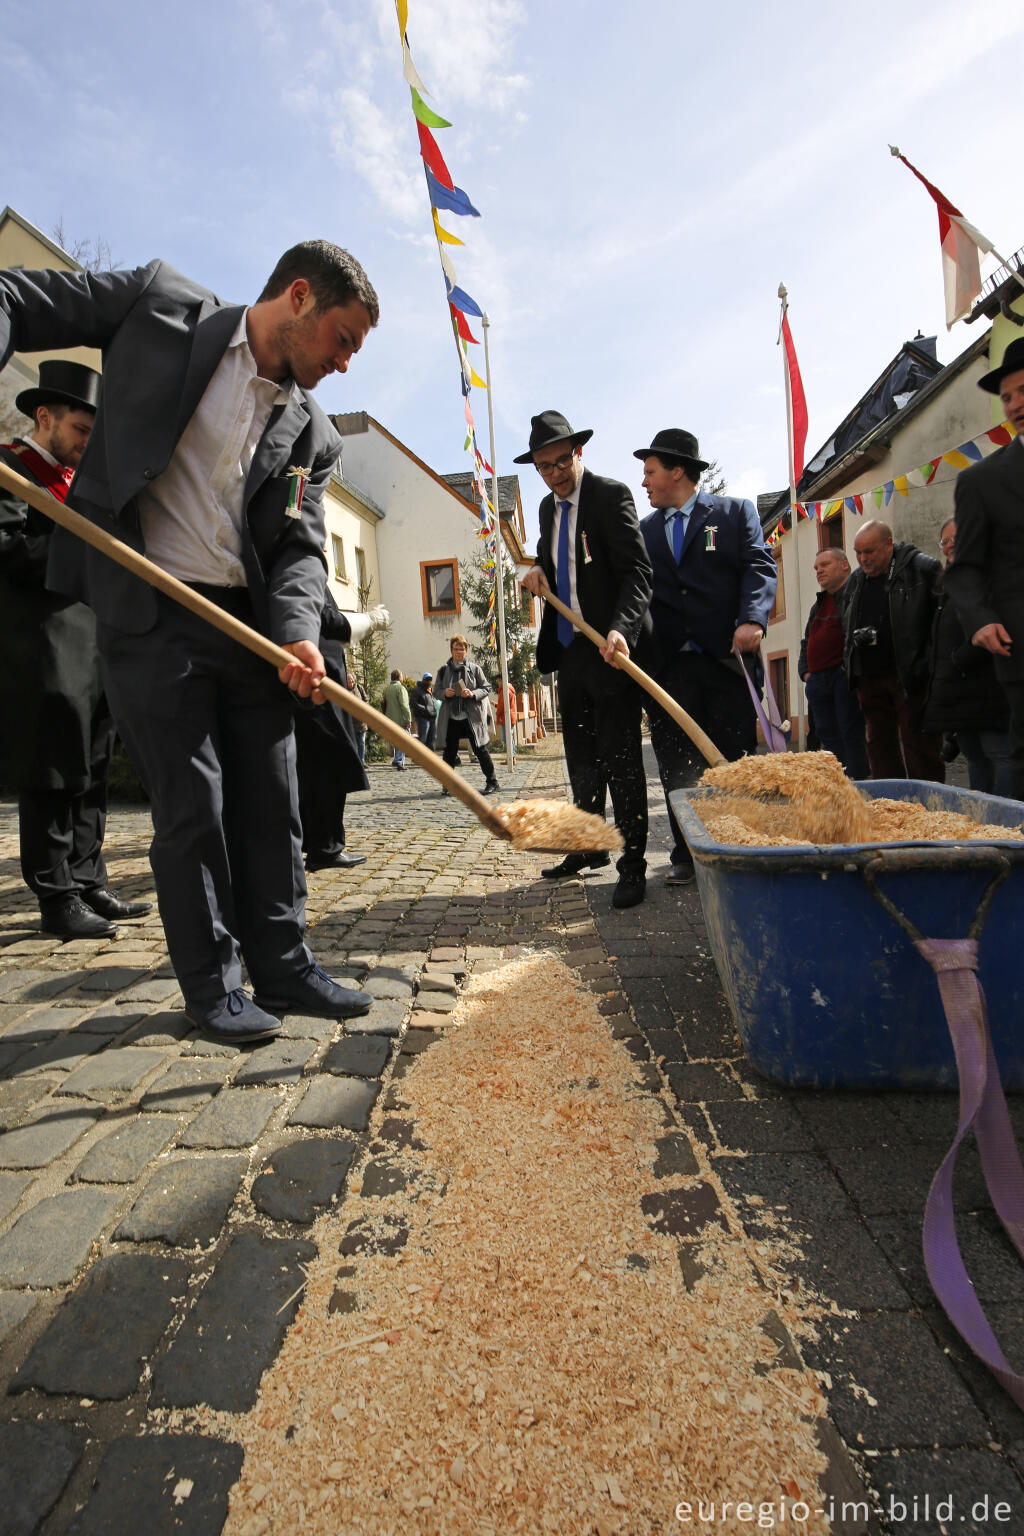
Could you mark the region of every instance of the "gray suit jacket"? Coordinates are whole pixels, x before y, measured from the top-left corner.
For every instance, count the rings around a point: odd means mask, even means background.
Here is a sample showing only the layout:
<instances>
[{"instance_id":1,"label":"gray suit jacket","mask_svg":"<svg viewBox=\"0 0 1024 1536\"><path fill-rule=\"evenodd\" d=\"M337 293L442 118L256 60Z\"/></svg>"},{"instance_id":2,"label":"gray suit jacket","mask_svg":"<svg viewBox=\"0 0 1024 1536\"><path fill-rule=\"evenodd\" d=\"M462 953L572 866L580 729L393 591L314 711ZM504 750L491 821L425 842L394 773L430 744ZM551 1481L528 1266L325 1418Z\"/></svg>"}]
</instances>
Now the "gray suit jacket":
<instances>
[{"instance_id":1,"label":"gray suit jacket","mask_svg":"<svg viewBox=\"0 0 1024 1536\"><path fill-rule=\"evenodd\" d=\"M230 306L165 263L156 261L132 271L95 273L13 270L0 272L0 368L13 352L89 346L103 350L102 390L95 425L69 493L69 505L140 552L144 551L135 496L164 470L237 325L243 307ZM279 644L318 639L326 573L322 497L342 441L307 392L301 389L287 405L276 407L258 444L245 489L241 553L258 625ZM52 589L88 602L103 623L129 633L146 633L157 619L154 589L59 528L52 539L47 582ZM285 516L291 465L312 468L298 520Z\"/></svg>"}]
</instances>

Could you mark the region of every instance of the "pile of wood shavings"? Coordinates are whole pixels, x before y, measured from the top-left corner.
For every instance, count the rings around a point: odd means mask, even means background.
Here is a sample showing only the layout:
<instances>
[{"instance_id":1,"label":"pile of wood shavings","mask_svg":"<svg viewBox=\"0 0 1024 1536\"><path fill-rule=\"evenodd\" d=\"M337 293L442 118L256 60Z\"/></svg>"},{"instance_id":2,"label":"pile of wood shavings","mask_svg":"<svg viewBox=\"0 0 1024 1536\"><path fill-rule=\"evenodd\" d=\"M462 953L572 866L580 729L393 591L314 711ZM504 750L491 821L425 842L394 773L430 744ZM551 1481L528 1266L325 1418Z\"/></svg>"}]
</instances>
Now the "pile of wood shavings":
<instances>
[{"instance_id":1,"label":"pile of wood shavings","mask_svg":"<svg viewBox=\"0 0 1024 1536\"><path fill-rule=\"evenodd\" d=\"M682 1284L675 1238L655 1234L640 1211L641 1195L688 1181L653 1179L654 1139L663 1129L657 1101L636 1092L633 1063L569 971L552 957L532 956L474 980L441 1041L417 1059L401 1085L425 1151L408 1155L412 1189L372 1204L410 1224L409 1242L397 1256L364 1255L345 1286L357 1293L359 1311L328 1315L340 1234L370 1204L350 1194L338 1216L320 1225L321 1256L311 1269L306 1300L251 1414L231 1425L247 1451L242 1476L232 1495L226 1536L290 1536L294 1532L487 1536L503 1532L644 1536L672 1528L678 1500L806 1500L813 1512L823 1463L812 1421L825 1405L809 1372L778 1368L755 1374L775 1353L760 1326L771 1305L792 1330L799 1321L791 1306L757 1286L740 1242L715 1227L701 1251L710 1272L690 1294ZM793 1532L826 1532L824 1517L813 1514Z\"/></svg>"},{"instance_id":2,"label":"pile of wood shavings","mask_svg":"<svg viewBox=\"0 0 1024 1536\"><path fill-rule=\"evenodd\" d=\"M744 797L751 802L764 802L763 818L754 821L751 804L737 811L729 803L715 804L713 814L738 814L756 832L766 834L771 842L797 841L824 844L871 841L869 817L865 800L846 776L834 753L822 752L754 754L705 770L699 784Z\"/></svg>"},{"instance_id":3,"label":"pile of wood shavings","mask_svg":"<svg viewBox=\"0 0 1024 1536\"><path fill-rule=\"evenodd\" d=\"M919 803L879 798L870 800L869 806L872 831L870 841L914 841L1024 840L1024 833L1019 828L981 823L961 813L929 810Z\"/></svg>"},{"instance_id":4,"label":"pile of wood shavings","mask_svg":"<svg viewBox=\"0 0 1024 1536\"><path fill-rule=\"evenodd\" d=\"M542 849L576 851L620 850L624 844L617 828L600 817L583 811L563 801L552 799L531 799L497 807L496 814L510 833L513 846L519 849Z\"/></svg>"}]
</instances>

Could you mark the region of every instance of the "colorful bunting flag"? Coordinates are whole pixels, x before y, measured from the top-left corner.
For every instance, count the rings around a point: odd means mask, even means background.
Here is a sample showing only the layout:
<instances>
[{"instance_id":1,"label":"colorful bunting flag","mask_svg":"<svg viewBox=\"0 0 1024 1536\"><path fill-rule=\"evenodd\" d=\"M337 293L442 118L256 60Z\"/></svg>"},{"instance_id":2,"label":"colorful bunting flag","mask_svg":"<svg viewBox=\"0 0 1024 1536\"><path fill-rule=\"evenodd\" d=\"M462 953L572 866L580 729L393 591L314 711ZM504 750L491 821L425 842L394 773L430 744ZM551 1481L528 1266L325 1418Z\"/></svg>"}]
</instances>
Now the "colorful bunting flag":
<instances>
[{"instance_id":1,"label":"colorful bunting flag","mask_svg":"<svg viewBox=\"0 0 1024 1536\"><path fill-rule=\"evenodd\" d=\"M449 191L454 190L454 183L436 141L428 128L417 120L417 129L422 159L439 183Z\"/></svg>"},{"instance_id":2,"label":"colorful bunting flag","mask_svg":"<svg viewBox=\"0 0 1024 1536\"><path fill-rule=\"evenodd\" d=\"M480 217L479 212L472 204L467 195L462 189L453 186L450 190L442 185L432 173L429 167L425 165L424 168L432 207L449 211L461 216Z\"/></svg>"},{"instance_id":3,"label":"colorful bunting flag","mask_svg":"<svg viewBox=\"0 0 1024 1536\"><path fill-rule=\"evenodd\" d=\"M478 317L482 317L483 311L475 301L459 287L453 285L449 290L448 294L449 302L456 308L465 314L469 314Z\"/></svg>"},{"instance_id":4,"label":"colorful bunting flag","mask_svg":"<svg viewBox=\"0 0 1024 1536\"><path fill-rule=\"evenodd\" d=\"M424 101L419 91L414 87L410 87L414 114L418 122L429 128L442 128L451 126L450 122L431 110Z\"/></svg>"}]
</instances>

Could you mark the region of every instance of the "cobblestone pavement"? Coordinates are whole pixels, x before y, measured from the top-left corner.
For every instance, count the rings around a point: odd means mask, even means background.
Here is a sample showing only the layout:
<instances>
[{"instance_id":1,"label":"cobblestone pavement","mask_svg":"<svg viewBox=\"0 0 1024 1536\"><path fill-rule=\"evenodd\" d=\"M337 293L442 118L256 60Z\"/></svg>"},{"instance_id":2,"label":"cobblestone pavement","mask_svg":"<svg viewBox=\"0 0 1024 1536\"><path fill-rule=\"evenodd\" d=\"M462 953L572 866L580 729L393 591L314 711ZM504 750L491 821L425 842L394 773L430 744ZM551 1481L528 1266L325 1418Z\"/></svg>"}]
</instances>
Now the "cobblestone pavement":
<instances>
[{"instance_id":1,"label":"cobblestone pavement","mask_svg":"<svg viewBox=\"0 0 1024 1536\"><path fill-rule=\"evenodd\" d=\"M313 951L330 971L375 995L370 1015L345 1026L290 1015L278 1040L254 1050L205 1043L184 1023L157 916L121 928L116 941L61 943L39 934L35 905L19 881L15 807L0 804L0 1523L0 1534L220 1532L241 1448L190 1428L187 1409L202 1403L232 1415L250 1407L299 1303L294 1278L312 1249L308 1230L364 1165L363 1197L387 1191L387 1151L411 1133L401 1116L400 1079L413 1054L429 1046L471 968L533 942L558 950L600 996L600 1009L636 1060L638 1080L666 1106L665 1172L697 1171L680 1126L707 1148L733 1206L723 1211L713 1186L697 1179L661 1218L678 1237L686 1283L698 1277L701 1223L744 1224L756 1241L773 1206L804 1236L795 1282L832 1300L834 1313L806 1358L828 1377L833 1425L822 1426L832 1498L854 1504L870 1489L882 1517L836 1519L838 1531L939 1532L936 1500L954 1498L953 1529L1024 1532L1024 1416L972 1361L939 1312L924 1275L919 1236L924 1194L956 1125L950 1096L805 1092L763 1081L746 1063L709 956L696 891L662 886L668 843L664 805L651 775L652 864L647 902L621 914L610 909L614 870L552 885L538 878L543 857L510 853L420 770L371 769L372 793L349 802L349 843L369 856L359 869L311 876L308 914ZM978 1289L1011 1359L1024 1362L1021 1270L989 1210L972 1148L960 1176L961 1240ZM110 820L111 881L121 895L149 895L148 813L119 807ZM557 794L563 777L556 739L519 765L511 786ZM785 1364L795 1346L781 1328L774 1334L766 1297L766 1325ZM354 1223L341 1251L359 1251L359 1223ZM1024 1099L1011 1108L1024 1131Z\"/></svg>"}]
</instances>

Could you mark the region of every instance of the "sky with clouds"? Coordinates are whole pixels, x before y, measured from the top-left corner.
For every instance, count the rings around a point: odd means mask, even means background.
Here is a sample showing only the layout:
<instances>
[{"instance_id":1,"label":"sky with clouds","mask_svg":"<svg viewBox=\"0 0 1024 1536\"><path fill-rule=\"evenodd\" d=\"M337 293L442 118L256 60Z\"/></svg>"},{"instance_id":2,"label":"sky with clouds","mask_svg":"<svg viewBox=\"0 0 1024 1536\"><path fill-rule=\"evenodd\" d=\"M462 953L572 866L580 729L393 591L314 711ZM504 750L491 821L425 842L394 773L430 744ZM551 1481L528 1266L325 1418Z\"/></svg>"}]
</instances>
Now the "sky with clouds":
<instances>
[{"instance_id":1,"label":"sky with clouds","mask_svg":"<svg viewBox=\"0 0 1024 1536\"><path fill-rule=\"evenodd\" d=\"M630 6L589 0L408 0L408 40L431 107L453 123L435 134L453 176L482 217L441 220L466 243L451 249L461 286L489 313L499 471L526 447L531 415L551 406L596 434L584 454L591 469L628 481L646 511L632 450L669 424L692 430L739 495L780 488L787 476L777 288L784 279L809 410L808 454L820 444L907 338L935 334L944 362L974 341L976 330L961 323L946 335L936 213L924 190L885 148L893 142L1007 255L1024 243L1016 167L1024 14L1010 5L981 12L941 0L864 0L855 8L799 0L642 1ZM365 266L381 297L382 321L345 377L325 379L316 396L327 411L366 409L440 473L468 468L457 364L392 0L179 0L173 7L53 0L44 11L15 0L6 9L4 91L8 141L0 198L51 236L60 221L70 240L104 239L118 265L133 266L160 255L231 300L255 297L280 252L299 239L322 235L350 248ZM480 445L487 452L486 395L472 392ZM529 516L543 488L530 468L521 479ZM482 376L483 347L469 349Z\"/></svg>"}]
</instances>

